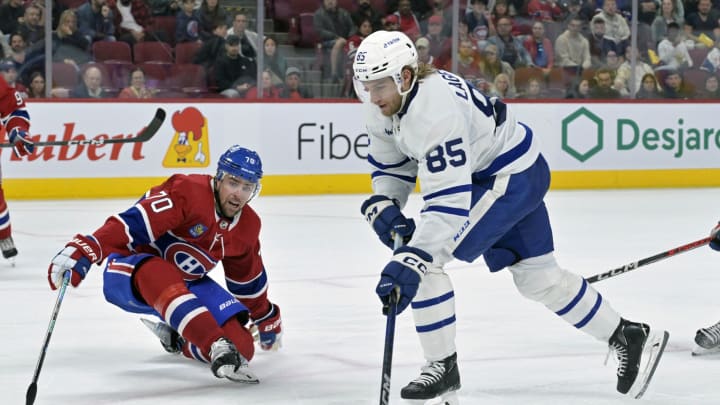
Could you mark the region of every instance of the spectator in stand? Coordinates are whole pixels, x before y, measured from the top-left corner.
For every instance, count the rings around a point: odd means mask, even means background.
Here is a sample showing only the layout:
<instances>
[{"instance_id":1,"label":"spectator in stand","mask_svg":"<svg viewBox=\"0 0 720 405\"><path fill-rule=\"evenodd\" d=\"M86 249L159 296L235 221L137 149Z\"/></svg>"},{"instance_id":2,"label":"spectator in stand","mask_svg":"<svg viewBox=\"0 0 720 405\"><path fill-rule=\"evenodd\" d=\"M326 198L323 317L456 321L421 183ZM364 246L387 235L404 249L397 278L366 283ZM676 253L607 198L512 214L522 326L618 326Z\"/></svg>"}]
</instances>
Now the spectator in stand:
<instances>
[{"instance_id":1,"label":"spectator in stand","mask_svg":"<svg viewBox=\"0 0 720 405\"><path fill-rule=\"evenodd\" d=\"M398 16L394 14L390 14L385 17L384 20L383 24L384 30L389 31L395 31L399 30L399 18Z\"/></svg>"},{"instance_id":2,"label":"spectator in stand","mask_svg":"<svg viewBox=\"0 0 720 405\"><path fill-rule=\"evenodd\" d=\"M720 69L720 39L717 39L714 46L707 54L699 69L712 73L714 73Z\"/></svg>"},{"instance_id":3,"label":"spectator in stand","mask_svg":"<svg viewBox=\"0 0 720 405\"><path fill-rule=\"evenodd\" d=\"M664 98L660 92L660 88L656 78L655 74L651 73L646 73L641 80L641 86L636 94L636 99L659 99Z\"/></svg>"},{"instance_id":4,"label":"spectator in stand","mask_svg":"<svg viewBox=\"0 0 720 405\"><path fill-rule=\"evenodd\" d=\"M108 96L101 86L102 82L102 73L100 69L94 66L88 66L82 76L82 82L71 92L70 96L73 98L88 98L95 99L106 98Z\"/></svg>"},{"instance_id":5,"label":"spectator in stand","mask_svg":"<svg viewBox=\"0 0 720 405\"><path fill-rule=\"evenodd\" d=\"M613 87L614 79L613 75L614 71L612 69L605 67L601 67L596 72L594 78L594 86L591 87L589 97L593 99L617 99L621 98L620 93Z\"/></svg>"},{"instance_id":6,"label":"spectator in stand","mask_svg":"<svg viewBox=\"0 0 720 405\"><path fill-rule=\"evenodd\" d=\"M488 44L482 53L482 57L479 63L481 75L483 76L485 80L491 83L494 82L495 78L498 74L505 73L508 77L510 81L510 88L515 89L515 74L514 70L510 65L510 64L500 59L498 53L498 47L493 44Z\"/></svg>"},{"instance_id":7,"label":"spectator in stand","mask_svg":"<svg viewBox=\"0 0 720 405\"><path fill-rule=\"evenodd\" d=\"M618 45L613 40L606 36L606 27L605 20L601 17L597 17L592 20L591 27L592 32L588 39L590 50L592 65L595 68L602 67L609 51L613 51L617 55L622 54L619 52Z\"/></svg>"},{"instance_id":8,"label":"spectator in stand","mask_svg":"<svg viewBox=\"0 0 720 405\"><path fill-rule=\"evenodd\" d=\"M177 0L148 0L148 4L150 8L152 16L176 16L180 9L180 2Z\"/></svg>"},{"instance_id":9,"label":"spectator in stand","mask_svg":"<svg viewBox=\"0 0 720 405\"><path fill-rule=\"evenodd\" d=\"M468 39L464 40L461 40L458 47L457 68L454 72L461 77L470 81L473 81L482 75L479 64L480 60L480 56L473 46L472 42ZM448 59L443 69L451 72L452 60Z\"/></svg>"},{"instance_id":10,"label":"spectator in stand","mask_svg":"<svg viewBox=\"0 0 720 405\"><path fill-rule=\"evenodd\" d=\"M706 79L705 78L704 89L699 93L698 98L705 99L720 99L720 88L717 76L713 75L708 75Z\"/></svg>"},{"instance_id":11,"label":"spectator in stand","mask_svg":"<svg viewBox=\"0 0 720 405\"><path fill-rule=\"evenodd\" d=\"M273 77L272 79L273 72L269 69L265 69L262 73L262 100L272 100L280 98L279 90L273 83ZM253 87L247 92L246 97L248 99L253 100L258 98L258 87Z\"/></svg>"},{"instance_id":12,"label":"spectator in stand","mask_svg":"<svg viewBox=\"0 0 720 405\"><path fill-rule=\"evenodd\" d=\"M693 66L693 62L690 56L677 23L672 22L668 24L667 33L667 37L658 44L658 56L662 65L655 70L681 70L689 68Z\"/></svg>"},{"instance_id":13,"label":"spectator in stand","mask_svg":"<svg viewBox=\"0 0 720 405\"><path fill-rule=\"evenodd\" d=\"M517 35L521 34L520 25L516 24L513 17L509 12L508 4L507 0L497 0L492 8L492 22L496 29L496 34L490 37L497 35L497 27L498 23L501 18L508 18L511 23L511 32L513 35Z\"/></svg>"},{"instance_id":14,"label":"spectator in stand","mask_svg":"<svg viewBox=\"0 0 720 405\"><path fill-rule=\"evenodd\" d=\"M597 14L593 17L593 21L598 18L602 18L605 23L605 34L606 36L624 49L625 44L621 44L621 43L629 40L630 34L630 30L627 21L623 15L618 12L617 4L616 0L604 0L601 12Z\"/></svg>"},{"instance_id":15,"label":"spectator in stand","mask_svg":"<svg viewBox=\"0 0 720 405\"><path fill-rule=\"evenodd\" d=\"M421 37L423 32L420 24L420 20L413 10L410 0L399 0L398 5L398 10L394 13L398 18L399 26L399 30L406 34L412 41L414 41Z\"/></svg>"},{"instance_id":16,"label":"spectator in stand","mask_svg":"<svg viewBox=\"0 0 720 405\"><path fill-rule=\"evenodd\" d=\"M115 35L114 16L110 7L106 4L106 0L89 0L79 7L76 12L78 21L78 30L86 39L90 43L98 41L115 41Z\"/></svg>"},{"instance_id":17,"label":"spectator in stand","mask_svg":"<svg viewBox=\"0 0 720 405\"><path fill-rule=\"evenodd\" d=\"M471 0L471 11L465 14L465 19L469 33L473 36L478 46L484 46L489 37L496 35L496 31L491 13L487 8L487 0Z\"/></svg>"},{"instance_id":18,"label":"spectator in stand","mask_svg":"<svg viewBox=\"0 0 720 405\"><path fill-rule=\"evenodd\" d=\"M3 77L10 87L14 88L23 99L27 99L29 97L28 94L27 89L22 83L18 82L18 72L14 62L9 59L5 59L7 60L0 61L0 73Z\"/></svg>"},{"instance_id":19,"label":"spectator in stand","mask_svg":"<svg viewBox=\"0 0 720 405\"><path fill-rule=\"evenodd\" d=\"M641 86L642 78L648 74L652 75L653 71L652 67L643 61L640 57L638 50L628 46L625 53L628 58L618 67L615 80L615 88L620 92L622 96L629 96L632 92L630 85L630 78L633 77L634 81L635 91L639 91ZM633 74L632 65L632 59L635 58L635 69Z\"/></svg>"},{"instance_id":20,"label":"spectator in stand","mask_svg":"<svg viewBox=\"0 0 720 405\"><path fill-rule=\"evenodd\" d=\"M565 68L568 73L571 72L579 76L582 71L591 67L591 58L588 40L580 34L582 22L580 17L576 15L570 22L566 31L559 35L555 43L555 65Z\"/></svg>"},{"instance_id":21,"label":"spectator in stand","mask_svg":"<svg viewBox=\"0 0 720 405\"><path fill-rule=\"evenodd\" d=\"M669 24L674 22L680 29L684 30L685 21L682 12L682 1L678 0L662 0L660 11L654 20L651 27L653 44L657 46L661 40L667 36L667 29Z\"/></svg>"},{"instance_id":22,"label":"spectator in stand","mask_svg":"<svg viewBox=\"0 0 720 405\"><path fill-rule=\"evenodd\" d=\"M220 4L220 0L203 0L199 10L200 24L200 36L203 41L213 37L213 28L217 26L217 21L221 20L225 22L226 26L229 24L229 15Z\"/></svg>"},{"instance_id":23,"label":"spectator in stand","mask_svg":"<svg viewBox=\"0 0 720 405\"><path fill-rule=\"evenodd\" d=\"M487 43L496 45L498 50L500 59L506 62L514 69L520 67L526 67L533 66L532 61L528 52L524 47L519 37L512 35L511 31L512 27L512 20L506 16L498 19L496 26L497 35L489 38Z\"/></svg>"},{"instance_id":24,"label":"spectator in stand","mask_svg":"<svg viewBox=\"0 0 720 405\"><path fill-rule=\"evenodd\" d=\"M0 30L4 33L9 33L16 32L22 23L25 12L25 9L23 0L7 0L0 8Z\"/></svg>"},{"instance_id":25,"label":"spectator in stand","mask_svg":"<svg viewBox=\"0 0 720 405\"><path fill-rule=\"evenodd\" d=\"M122 89L118 96L120 98L145 99L153 98L155 92L146 86L145 73L140 67L135 67L129 74L129 86Z\"/></svg>"},{"instance_id":26,"label":"spectator in stand","mask_svg":"<svg viewBox=\"0 0 720 405\"><path fill-rule=\"evenodd\" d=\"M15 64L17 69L21 69L25 62L26 58L27 48L27 44L24 37L21 33L17 32L9 35L9 47L8 58L12 60Z\"/></svg>"},{"instance_id":27,"label":"spectator in stand","mask_svg":"<svg viewBox=\"0 0 720 405\"><path fill-rule=\"evenodd\" d=\"M430 54L429 47L429 41L424 37L420 37L415 43L416 49L418 53L418 61L432 66L438 69L443 67L437 64L437 60Z\"/></svg>"},{"instance_id":28,"label":"spectator in stand","mask_svg":"<svg viewBox=\"0 0 720 405\"><path fill-rule=\"evenodd\" d=\"M492 96L499 97L505 99L513 98L518 97L514 89L510 85L510 79L505 73L499 73L495 78L489 94Z\"/></svg>"},{"instance_id":29,"label":"spectator in stand","mask_svg":"<svg viewBox=\"0 0 720 405\"><path fill-rule=\"evenodd\" d=\"M279 53L275 38L271 36L267 36L264 41L264 62L265 70L270 70L272 78L272 82L274 86L279 86L285 82L281 79L287 70L287 63L285 57Z\"/></svg>"},{"instance_id":30,"label":"spectator in stand","mask_svg":"<svg viewBox=\"0 0 720 405\"><path fill-rule=\"evenodd\" d=\"M30 76L28 91L29 98L46 98L46 88L45 79L41 71L34 71Z\"/></svg>"},{"instance_id":31,"label":"spectator in stand","mask_svg":"<svg viewBox=\"0 0 720 405\"><path fill-rule=\"evenodd\" d=\"M19 25L17 32L21 33L29 47L31 47L36 43L44 39L45 35L45 32L42 20L42 9L37 4L31 3L25 9L23 21Z\"/></svg>"},{"instance_id":32,"label":"spectator in stand","mask_svg":"<svg viewBox=\"0 0 720 405\"><path fill-rule=\"evenodd\" d=\"M313 98L313 94L310 89L300 85L300 70L295 67L289 67L286 72L285 77L285 83L280 92L280 98L289 99L306 99Z\"/></svg>"},{"instance_id":33,"label":"spectator in stand","mask_svg":"<svg viewBox=\"0 0 720 405\"><path fill-rule=\"evenodd\" d=\"M639 0L638 9L638 22L644 24L647 26L651 26L655 18L659 13L660 2L655 0Z\"/></svg>"},{"instance_id":34,"label":"spectator in stand","mask_svg":"<svg viewBox=\"0 0 720 405\"><path fill-rule=\"evenodd\" d=\"M323 0L323 5L315 12L313 21L315 30L318 34L323 50L330 50L330 76L333 82L339 82L344 71L345 55L343 51L348 38L355 34L355 26L348 11L342 8L337 6L337 0Z\"/></svg>"},{"instance_id":35,"label":"spectator in stand","mask_svg":"<svg viewBox=\"0 0 720 405\"><path fill-rule=\"evenodd\" d=\"M431 13L428 17L428 21L432 16L436 16L441 17L443 22L449 22L453 21L452 0L432 0L432 9ZM442 30L442 34L447 37L452 37L452 24L444 24ZM421 33L423 32L427 33L427 27L423 26L423 24L421 21Z\"/></svg>"},{"instance_id":36,"label":"spectator in stand","mask_svg":"<svg viewBox=\"0 0 720 405\"><path fill-rule=\"evenodd\" d=\"M697 5L698 9L696 13L692 13L686 16L684 29L685 37L694 41L698 44L702 44L706 47L711 47L715 40L720 38L720 11L713 9L711 0L699 0Z\"/></svg>"},{"instance_id":37,"label":"spectator in stand","mask_svg":"<svg viewBox=\"0 0 720 405\"><path fill-rule=\"evenodd\" d=\"M693 99L694 91L684 80L681 74L678 70L669 70L664 73L664 79L663 98L668 99Z\"/></svg>"},{"instance_id":38,"label":"spectator in stand","mask_svg":"<svg viewBox=\"0 0 720 405\"><path fill-rule=\"evenodd\" d=\"M223 96L230 98L240 98L245 97L247 91L255 85L257 68L255 60L243 56L239 54L240 44L240 38L234 35L230 35L225 40L225 53L217 62L214 69L217 84L220 89Z\"/></svg>"},{"instance_id":39,"label":"spectator in stand","mask_svg":"<svg viewBox=\"0 0 720 405\"><path fill-rule=\"evenodd\" d=\"M206 72L209 72L213 70L218 60L226 54L226 42L227 24L222 20L218 20L214 29L213 30L213 37L204 41L194 58L193 63L201 65L205 68Z\"/></svg>"},{"instance_id":40,"label":"spectator in stand","mask_svg":"<svg viewBox=\"0 0 720 405\"><path fill-rule=\"evenodd\" d=\"M176 43L195 42L202 42L200 35L200 17L199 12L194 9L194 0L181 0L181 11L178 12L176 18L176 28L175 37Z\"/></svg>"},{"instance_id":41,"label":"spectator in stand","mask_svg":"<svg viewBox=\"0 0 720 405\"><path fill-rule=\"evenodd\" d=\"M530 0L527 5L527 13L530 17L532 19L536 21L546 22L559 21L562 19L563 13L562 9L555 0Z\"/></svg>"},{"instance_id":42,"label":"spectator in stand","mask_svg":"<svg viewBox=\"0 0 720 405\"><path fill-rule=\"evenodd\" d=\"M534 100L543 98L544 85L539 78L535 77L531 77L528 81L522 93L517 98L524 99L532 99Z\"/></svg>"},{"instance_id":43,"label":"spectator in stand","mask_svg":"<svg viewBox=\"0 0 720 405\"><path fill-rule=\"evenodd\" d=\"M53 62L62 62L74 65L79 71L79 66L91 61L91 56L89 52L89 42L77 31L77 18L75 12L71 10L66 10L61 14L58 26L56 30L53 34ZM44 53L44 49L37 50Z\"/></svg>"},{"instance_id":44,"label":"spectator in stand","mask_svg":"<svg viewBox=\"0 0 720 405\"><path fill-rule=\"evenodd\" d=\"M251 30L247 29L248 23L248 17L245 11L240 11L234 15L233 20L232 27L227 31L227 35L237 35L241 40L240 54L251 59L257 57L258 51L257 53L258 34Z\"/></svg>"},{"instance_id":45,"label":"spectator in stand","mask_svg":"<svg viewBox=\"0 0 720 405\"><path fill-rule=\"evenodd\" d=\"M432 10L431 1L425 0L410 0L412 10L419 20L426 20L432 14ZM399 0L386 0L386 9L388 13L393 13L399 9Z\"/></svg>"},{"instance_id":46,"label":"spectator in stand","mask_svg":"<svg viewBox=\"0 0 720 405\"><path fill-rule=\"evenodd\" d=\"M344 76L343 89L343 96L349 98L356 98L355 90L352 84L353 78L353 72L351 68L356 55L357 49L362 41L373 32L373 27L370 18L360 18L356 33L348 39L345 49L347 60L345 64L346 68Z\"/></svg>"},{"instance_id":47,"label":"spectator in stand","mask_svg":"<svg viewBox=\"0 0 720 405\"><path fill-rule=\"evenodd\" d=\"M578 76L573 79L570 84L566 93L565 99L587 99L591 97L589 95L590 91L590 85L588 80Z\"/></svg>"},{"instance_id":48,"label":"spectator in stand","mask_svg":"<svg viewBox=\"0 0 720 405\"><path fill-rule=\"evenodd\" d=\"M450 59L452 50L452 42L451 38L444 35L443 32L443 17L436 15L432 15L428 21L428 32L425 38L429 39L430 47L430 54L437 60L439 64L444 64L451 60Z\"/></svg>"},{"instance_id":49,"label":"spectator in stand","mask_svg":"<svg viewBox=\"0 0 720 405\"><path fill-rule=\"evenodd\" d=\"M362 22L366 19L370 21L372 28L372 32L382 29L382 16L371 5L369 0L358 0L357 3L358 3L357 8L355 12L351 14L351 16L356 26L360 26Z\"/></svg>"},{"instance_id":50,"label":"spectator in stand","mask_svg":"<svg viewBox=\"0 0 720 405\"><path fill-rule=\"evenodd\" d=\"M537 21L532 24L532 35L528 36L523 43L523 45L530 55L531 59L533 65L541 69L545 75L548 75L550 71L554 66L554 50L551 41L545 35L544 23Z\"/></svg>"},{"instance_id":51,"label":"spectator in stand","mask_svg":"<svg viewBox=\"0 0 720 405\"><path fill-rule=\"evenodd\" d=\"M156 40L157 34L149 31L152 21L149 7L146 5L145 0L107 0L107 4L110 8L114 17L115 35L118 40L132 45L139 42Z\"/></svg>"},{"instance_id":52,"label":"spectator in stand","mask_svg":"<svg viewBox=\"0 0 720 405\"><path fill-rule=\"evenodd\" d=\"M582 0L569 0L566 4L567 10L562 22L562 27L563 31L567 30L569 24L576 18L581 22L580 33L587 38L590 34L589 22L590 20L582 11Z\"/></svg>"}]
</instances>

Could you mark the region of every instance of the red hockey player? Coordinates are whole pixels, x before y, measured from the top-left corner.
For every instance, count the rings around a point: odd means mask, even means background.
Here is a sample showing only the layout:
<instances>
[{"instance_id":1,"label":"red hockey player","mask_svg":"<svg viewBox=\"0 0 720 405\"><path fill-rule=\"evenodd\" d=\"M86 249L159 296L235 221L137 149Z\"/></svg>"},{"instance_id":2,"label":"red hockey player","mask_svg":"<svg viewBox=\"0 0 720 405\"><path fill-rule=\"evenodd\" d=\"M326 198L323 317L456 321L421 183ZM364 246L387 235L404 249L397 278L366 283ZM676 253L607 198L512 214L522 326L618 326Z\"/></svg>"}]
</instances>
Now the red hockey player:
<instances>
[{"instance_id":1,"label":"red hockey player","mask_svg":"<svg viewBox=\"0 0 720 405\"><path fill-rule=\"evenodd\" d=\"M693 350L692 355L700 355L720 353L720 321L711 326L703 328L701 328L696 332L695 341L697 345ZM709 244L709 245L713 250L720 251L720 222L711 230L710 236L712 239Z\"/></svg>"},{"instance_id":2,"label":"red hockey player","mask_svg":"<svg viewBox=\"0 0 720 405\"><path fill-rule=\"evenodd\" d=\"M33 143L29 138L28 132L30 124L30 118L26 108L24 100L18 92L6 82L4 78L0 74L0 111L1 119L8 136L9 141L13 144L14 152L19 158L35 150ZM9 212L3 189L0 182L0 250L4 258L12 260L18 254L12 236Z\"/></svg>"},{"instance_id":3,"label":"red hockey player","mask_svg":"<svg viewBox=\"0 0 720 405\"><path fill-rule=\"evenodd\" d=\"M52 261L48 275L51 288L56 289L61 285L64 272L71 269L71 284L76 287L85 276L93 263L98 264L107 259L103 275L104 293L106 300L128 312L157 315L163 322L143 321L156 333L166 351L209 363L214 376L244 383L257 383L259 379L249 370L248 363L254 355L253 336L246 326L250 320L258 327L261 349L274 350L280 346L281 321L280 308L268 300L268 281L260 253L260 218L247 203L260 192L262 167L260 158L256 152L234 145L220 157L216 175L173 175L162 184L152 188L134 205L122 213L109 217L103 225L90 235L76 235ZM220 261L223 265L227 291L207 275Z\"/></svg>"}]
</instances>

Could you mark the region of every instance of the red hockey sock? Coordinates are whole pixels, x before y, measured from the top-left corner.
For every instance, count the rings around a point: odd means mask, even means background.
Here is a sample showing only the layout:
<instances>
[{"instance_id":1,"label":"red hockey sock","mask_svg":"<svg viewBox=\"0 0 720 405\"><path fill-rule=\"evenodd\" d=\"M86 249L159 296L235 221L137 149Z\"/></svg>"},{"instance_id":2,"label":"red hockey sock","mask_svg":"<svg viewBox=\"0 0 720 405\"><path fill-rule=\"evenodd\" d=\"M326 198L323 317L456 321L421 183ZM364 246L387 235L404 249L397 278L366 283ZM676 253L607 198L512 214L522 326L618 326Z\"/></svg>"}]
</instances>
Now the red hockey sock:
<instances>
[{"instance_id":1,"label":"red hockey sock","mask_svg":"<svg viewBox=\"0 0 720 405\"><path fill-rule=\"evenodd\" d=\"M136 271L133 278L135 287L145 301L163 316L161 317L182 336L199 348L203 356L208 356L212 343L223 336L223 332L209 311L187 287L178 270L161 258L151 258L142 264Z\"/></svg>"},{"instance_id":2,"label":"red hockey sock","mask_svg":"<svg viewBox=\"0 0 720 405\"><path fill-rule=\"evenodd\" d=\"M5 198L3 189L0 184L0 223L4 223L4 225L0 225L0 239L5 239L11 237L11 225L9 217L8 207Z\"/></svg>"},{"instance_id":3,"label":"red hockey sock","mask_svg":"<svg viewBox=\"0 0 720 405\"><path fill-rule=\"evenodd\" d=\"M230 318L222 327L225 337L231 340L236 347L239 353L249 362L254 357L254 342L251 333L243 326L240 323L236 318Z\"/></svg>"}]
</instances>

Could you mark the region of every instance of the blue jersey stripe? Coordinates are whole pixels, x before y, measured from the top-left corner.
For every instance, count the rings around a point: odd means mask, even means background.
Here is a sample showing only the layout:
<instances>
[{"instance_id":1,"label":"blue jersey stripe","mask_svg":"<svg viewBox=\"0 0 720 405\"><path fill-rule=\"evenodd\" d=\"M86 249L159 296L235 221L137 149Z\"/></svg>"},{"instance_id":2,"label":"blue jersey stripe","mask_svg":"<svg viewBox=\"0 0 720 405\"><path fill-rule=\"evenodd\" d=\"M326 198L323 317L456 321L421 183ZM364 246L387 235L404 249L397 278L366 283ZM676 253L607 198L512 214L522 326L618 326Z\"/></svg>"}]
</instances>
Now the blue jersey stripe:
<instances>
[{"instance_id":1,"label":"blue jersey stripe","mask_svg":"<svg viewBox=\"0 0 720 405\"><path fill-rule=\"evenodd\" d=\"M414 302L411 303L411 307L414 309L419 309L428 307L439 304L448 300L454 297L454 290L437 297L426 300Z\"/></svg>"},{"instance_id":2,"label":"blue jersey stripe","mask_svg":"<svg viewBox=\"0 0 720 405\"><path fill-rule=\"evenodd\" d=\"M374 171L371 175L372 179L373 178L381 176L386 176L393 177L412 184L415 184L416 180L416 177L412 176L406 176L389 173L381 171Z\"/></svg>"},{"instance_id":3,"label":"blue jersey stripe","mask_svg":"<svg viewBox=\"0 0 720 405\"><path fill-rule=\"evenodd\" d=\"M582 299L587 289L587 280L583 279L582 285L578 293L569 304L555 313L559 316L562 316L566 314L576 306L578 302Z\"/></svg>"},{"instance_id":4,"label":"blue jersey stripe","mask_svg":"<svg viewBox=\"0 0 720 405\"><path fill-rule=\"evenodd\" d=\"M501 169L517 159L528 151L532 143L532 136L533 138L532 130L524 124L520 123L526 131L524 139L516 146L497 157L486 169L473 173L473 178L483 179L491 176Z\"/></svg>"},{"instance_id":5,"label":"blue jersey stripe","mask_svg":"<svg viewBox=\"0 0 720 405\"><path fill-rule=\"evenodd\" d=\"M388 169L401 167L407 163L410 162L410 158L406 158L402 161L398 163L390 164L385 164L381 163L376 160L370 155L369 154L367 159L370 164L375 167L382 170L384 169Z\"/></svg>"},{"instance_id":6,"label":"blue jersey stripe","mask_svg":"<svg viewBox=\"0 0 720 405\"><path fill-rule=\"evenodd\" d=\"M267 283L267 276L264 268L260 275L249 281L244 283L231 280L226 277L226 281L229 291L234 294L240 296L252 296L263 290L263 289Z\"/></svg>"},{"instance_id":7,"label":"blue jersey stripe","mask_svg":"<svg viewBox=\"0 0 720 405\"><path fill-rule=\"evenodd\" d=\"M456 320L455 314L450 317L442 320L431 324L426 325L416 326L416 331L419 333L430 332L435 330L440 329L455 322Z\"/></svg>"},{"instance_id":8,"label":"blue jersey stripe","mask_svg":"<svg viewBox=\"0 0 720 405\"><path fill-rule=\"evenodd\" d=\"M466 192L471 192L472 188L472 184L466 184L468 185L463 185L451 187L446 189L436 191L425 196L423 196L423 201L427 201L437 197L454 194Z\"/></svg>"},{"instance_id":9,"label":"blue jersey stripe","mask_svg":"<svg viewBox=\"0 0 720 405\"><path fill-rule=\"evenodd\" d=\"M463 209L450 207L440 206L429 206L421 211L421 213L430 212L437 212L465 217L469 216L469 209Z\"/></svg>"},{"instance_id":10,"label":"blue jersey stripe","mask_svg":"<svg viewBox=\"0 0 720 405\"><path fill-rule=\"evenodd\" d=\"M130 234L132 247L135 247L139 245L144 245L152 242L148 233L144 219L142 215L137 207L133 207L118 215L123 222L127 225Z\"/></svg>"}]
</instances>

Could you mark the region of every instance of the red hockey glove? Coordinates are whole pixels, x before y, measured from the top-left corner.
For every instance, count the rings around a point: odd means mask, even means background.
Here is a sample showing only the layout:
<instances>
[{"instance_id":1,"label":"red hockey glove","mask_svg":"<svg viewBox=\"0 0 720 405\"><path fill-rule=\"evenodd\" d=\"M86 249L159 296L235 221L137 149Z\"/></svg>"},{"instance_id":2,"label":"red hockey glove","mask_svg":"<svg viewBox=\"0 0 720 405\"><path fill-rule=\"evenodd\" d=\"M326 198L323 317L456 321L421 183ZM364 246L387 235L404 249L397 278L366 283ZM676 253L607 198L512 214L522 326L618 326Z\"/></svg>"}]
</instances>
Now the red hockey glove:
<instances>
[{"instance_id":1,"label":"red hockey glove","mask_svg":"<svg viewBox=\"0 0 720 405\"><path fill-rule=\"evenodd\" d=\"M713 239L711 240L709 245L712 249L720 251L720 223L718 223L712 230L710 235Z\"/></svg>"},{"instance_id":2,"label":"red hockey glove","mask_svg":"<svg viewBox=\"0 0 720 405\"><path fill-rule=\"evenodd\" d=\"M9 130L8 134L9 142L14 145L13 148L14 152L17 157L21 157L28 154L33 152L35 147L33 142L28 138L28 134L26 130L16 127Z\"/></svg>"},{"instance_id":3,"label":"red hockey glove","mask_svg":"<svg viewBox=\"0 0 720 405\"><path fill-rule=\"evenodd\" d=\"M260 345L261 349L267 351L277 351L281 346L281 340L282 324L279 305L270 303L270 309L267 314L253 321L258 328Z\"/></svg>"},{"instance_id":4,"label":"red hockey glove","mask_svg":"<svg viewBox=\"0 0 720 405\"><path fill-rule=\"evenodd\" d=\"M74 239L66 244L65 248L54 257L48 269L48 281L52 290L59 288L62 284L63 273L67 270L72 270L71 279L71 285L76 288L84 278L94 263L99 263L103 260L101 249L94 237L90 236L84 236L77 234Z\"/></svg>"}]
</instances>

